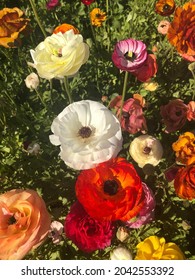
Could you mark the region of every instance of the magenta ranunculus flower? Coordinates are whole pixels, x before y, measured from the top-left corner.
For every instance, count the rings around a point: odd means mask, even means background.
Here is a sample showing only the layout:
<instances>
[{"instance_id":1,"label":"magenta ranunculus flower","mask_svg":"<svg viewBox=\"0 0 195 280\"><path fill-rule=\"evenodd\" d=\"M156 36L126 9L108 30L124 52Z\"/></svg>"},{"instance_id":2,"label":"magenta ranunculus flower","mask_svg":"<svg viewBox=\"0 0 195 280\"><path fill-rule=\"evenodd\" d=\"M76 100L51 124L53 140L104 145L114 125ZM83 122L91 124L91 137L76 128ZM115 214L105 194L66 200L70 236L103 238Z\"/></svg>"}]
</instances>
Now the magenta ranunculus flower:
<instances>
[{"instance_id":1,"label":"magenta ranunculus flower","mask_svg":"<svg viewBox=\"0 0 195 280\"><path fill-rule=\"evenodd\" d=\"M138 68L143 65L143 64L147 58L148 52L147 54L146 45L141 41L135 40L130 38L130 39L123 40L118 42L115 46L112 56L112 60L116 67L117 67L121 70L132 72L136 70Z\"/></svg>"},{"instance_id":2,"label":"magenta ranunculus flower","mask_svg":"<svg viewBox=\"0 0 195 280\"><path fill-rule=\"evenodd\" d=\"M77 200L72 206L69 213L66 217L64 227L65 235L81 250L89 253L99 249L103 249L110 246L113 235L114 229L113 223L109 221L98 221L88 215L81 204Z\"/></svg>"},{"instance_id":3,"label":"magenta ranunculus flower","mask_svg":"<svg viewBox=\"0 0 195 280\"><path fill-rule=\"evenodd\" d=\"M82 3L86 5L88 5L92 4L95 0L81 0Z\"/></svg>"},{"instance_id":4,"label":"magenta ranunculus flower","mask_svg":"<svg viewBox=\"0 0 195 280\"><path fill-rule=\"evenodd\" d=\"M60 6L60 1L58 0L49 0L46 4L47 9L50 10L54 9L55 7Z\"/></svg>"},{"instance_id":5,"label":"magenta ranunculus flower","mask_svg":"<svg viewBox=\"0 0 195 280\"><path fill-rule=\"evenodd\" d=\"M165 130L166 133L169 133L174 132L182 128L185 124L187 120L187 116L188 106L180 99L177 99L169 101L169 103L160 107L160 113L162 117L162 120L166 127Z\"/></svg>"},{"instance_id":6,"label":"magenta ranunculus flower","mask_svg":"<svg viewBox=\"0 0 195 280\"><path fill-rule=\"evenodd\" d=\"M140 211L136 218L134 218L126 222L126 225L131 228L140 228L141 226L146 224L150 222L154 219L154 213L156 202L155 204L155 199L154 195L152 191L146 184L142 182L142 184L145 196L145 200L143 208Z\"/></svg>"}]
</instances>

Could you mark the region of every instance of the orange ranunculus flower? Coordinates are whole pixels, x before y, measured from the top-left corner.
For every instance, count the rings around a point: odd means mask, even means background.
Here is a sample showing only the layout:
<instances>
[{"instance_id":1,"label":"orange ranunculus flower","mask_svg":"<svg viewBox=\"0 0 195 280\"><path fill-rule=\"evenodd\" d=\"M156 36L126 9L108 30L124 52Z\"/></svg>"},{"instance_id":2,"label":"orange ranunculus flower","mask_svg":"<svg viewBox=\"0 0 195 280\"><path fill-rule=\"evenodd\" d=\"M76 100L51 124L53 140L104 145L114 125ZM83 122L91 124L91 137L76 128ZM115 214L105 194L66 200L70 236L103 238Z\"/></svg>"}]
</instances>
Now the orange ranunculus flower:
<instances>
[{"instance_id":1,"label":"orange ranunculus flower","mask_svg":"<svg viewBox=\"0 0 195 280\"><path fill-rule=\"evenodd\" d=\"M81 172L76 181L76 196L87 212L90 216L98 220L119 220L126 221L136 216L142 208L144 204L144 193L141 180L132 164L131 164L123 158L115 158L100 164L96 167L91 169L81 171Z\"/></svg>"},{"instance_id":2,"label":"orange ranunculus flower","mask_svg":"<svg viewBox=\"0 0 195 280\"><path fill-rule=\"evenodd\" d=\"M158 0L155 5L155 12L163 16L167 16L172 14L174 12L175 8L175 4L174 0Z\"/></svg>"},{"instance_id":3,"label":"orange ranunculus flower","mask_svg":"<svg viewBox=\"0 0 195 280\"><path fill-rule=\"evenodd\" d=\"M29 19L22 18L23 14L23 12L19 9L15 7L16 8L5 8L1 10L0 11L0 46L6 47L7 48L12 47L16 47L16 40L18 44L20 42L19 38L19 34L25 30L29 21Z\"/></svg>"},{"instance_id":4,"label":"orange ranunculus flower","mask_svg":"<svg viewBox=\"0 0 195 280\"><path fill-rule=\"evenodd\" d=\"M180 168L177 173L174 181L174 185L175 191L179 198L186 199L190 200L195 199L195 157L194 160L193 164L185 166Z\"/></svg>"},{"instance_id":5,"label":"orange ranunculus flower","mask_svg":"<svg viewBox=\"0 0 195 280\"><path fill-rule=\"evenodd\" d=\"M187 132L179 136L178 140L172 144L172 147L176 154L176 159L180 162L188 165L192 163L195 158L195 136L194 134L190 132Z\"/></svg>"},{"instance_id":6,"label":"orange ranunculus flower","mask_svg":"<svg viewBox=\"0 0 195 280\"><path fill-rule=\"evenodd\" d=\"M180 249L176 244L172 242L166 243L165 238L162 237L160 238L156 236L151 236L145 239L137 245L137 253L135 259L136 260L184 260L185 256L184 255Z\"/></svg>"},{"instance_id":7,"label":"orange ranunculus flower","mask_svg":"<svg viewBox=\"0 0 195 280\"><path fill-rule=\"evenodd\" d=\"M106 13L105 13L98 8L94 8L90 13L90 17L92 25L100 27L101 25L102 27L102 23L106 20Z\"/></svg>"},{"instance_id":8,"label":"orange ranunculus flower","mask_svg":"<svg viewBox=\"0 0 195 280\"><path fill-rule=\"evenodd\" d=\"M74 32L74 34L79 34L79 30L73 26L74 25L64 23L64 24L61 25L55 28L53 32L55 34L60 32L65 33L67 31L72 29Z\"/></svg>"},{"instance_id":9,"label":"orange ranunculus flower","mask_svg":"<svg viewBox=\"0 0 195 280\"><path fill-rule=\"evenodd\" d=\"M49 230L51 221L50 216L46 208L45 203L41 197L33 190L12 189L12 190L0 195L0 260L18 260L23 258L30 250L35 248L39 246L45 239Z\"/></svg>"},{"instance_id":10,"label":"orange ranunculus flower","mask_svg":"<svg viewBox=\"0 0 195 280\"><path fill-rule=\"evenodd\" d=\"M195 58L195 9L195 2L186 2L183 7L178 7L175 11L174 18L168 30L167 37L169 41L177 50L179 54L184 55L193 56L191 57Z\"/></svg>"}]
</instances>

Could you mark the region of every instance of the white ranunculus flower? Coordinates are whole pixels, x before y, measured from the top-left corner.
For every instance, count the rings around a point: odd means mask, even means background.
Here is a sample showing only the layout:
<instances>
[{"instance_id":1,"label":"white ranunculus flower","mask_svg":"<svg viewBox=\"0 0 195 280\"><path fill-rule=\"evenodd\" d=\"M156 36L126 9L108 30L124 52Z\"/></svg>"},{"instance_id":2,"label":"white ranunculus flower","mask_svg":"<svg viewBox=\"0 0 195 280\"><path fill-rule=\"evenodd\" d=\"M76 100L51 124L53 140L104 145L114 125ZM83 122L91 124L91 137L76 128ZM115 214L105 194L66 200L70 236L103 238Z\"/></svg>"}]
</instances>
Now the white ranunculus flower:
<instances>
[{"instance_id":1,"label":"white ranunculus flower","mask_svg":"<svg viewBox=\"0 0 195 280\"><path fill-rule=\"evenodd\" d=\"M32 66L37 69L38 75L42 78L49 79L56 78L61 79L66 76L70 76L75 75L83 64L88 60L89 54L89 48L87 44L83 42L83 38L81 34L74 34L74 30L69 30L63 34L60 32L49 36L34 49L36 50L30 50L31 55L34 62L34 64L30 63L28 64Z\"/></svg>"},{"instance_id":2,"label":"white ranunculus flower","mask_svg":"<svg viewBox=\"0 0 195 280\"><path fill-rule=\"evenodd\" d=\"M98 164L117 156L122 147L122 134L120 124L118 120L111 111L99 102L87 100L83 100L71 104L64 109L53 121L51 128L53 135L50 135L50 140L53 145L60 145L61 150L60 155L65 164L74 169L79 170L89 169L94 167Z\"/></svg>"},{"instance_id":3,"label":"white ranunculus flower","mask_svg":"<svg viewBox=\"0 0 195 280\"><path fill-rule=\"evenodd\" d=\"M132 255L130 251L126 248L121 246L119 246L112 250L110 254L110 259L113 260L132 260Z\"/></svg>"},{"instance_id":4,"label":"white ranunculus flower","mask_svg":"<svg viewBox=\"0 0 195 280\"><path fill-rule=\"evenodd\" d=\"M27 87L28 88L32 90L37 89L37 88L39 85L39 78L37 74L33 72L27 76L25 80L24 80Z\"/></svg>"},{"instance_id":5,"label":"white ranunculus flower","mask_svg":"<svg viewBox=\"0 0 195 280\"><path fill-rule=\"evenodd\" d=\"M154 166L158 165L162 157L163 153L163 148L159 140L149 135L142 135L137 137L131 142L129 150L131 156L138 165L138 166L142 168L145 164L150 164Z\"/></svg>"}]
</instances>

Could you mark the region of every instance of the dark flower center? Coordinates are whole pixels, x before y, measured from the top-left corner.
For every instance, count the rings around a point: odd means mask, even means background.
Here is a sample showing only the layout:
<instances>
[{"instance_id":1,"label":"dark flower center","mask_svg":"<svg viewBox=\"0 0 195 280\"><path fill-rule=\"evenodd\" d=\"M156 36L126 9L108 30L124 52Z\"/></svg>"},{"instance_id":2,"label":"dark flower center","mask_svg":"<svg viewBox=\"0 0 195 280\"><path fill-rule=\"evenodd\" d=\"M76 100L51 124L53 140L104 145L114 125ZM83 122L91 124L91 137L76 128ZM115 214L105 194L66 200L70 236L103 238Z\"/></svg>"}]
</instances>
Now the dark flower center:
<instances>
[{"instance_id":1,"label":"dark flower center","mask_svg":"<svg viewBox=\"0 0 195 280\"><path fill-rule=\"evenodd\" d=\"M95 18L101 18L102 15L99 13L98 12L95 16L97 17Z\"/></svg>"},{"instance_id":2,"label":"dark flower center","mask_svg":"<svg viewBox=\"0 0 195 280\"><path fill-rule=\"evenodd\" d=\"M83 138L89 138L92 132L91 128L87 126L83 126L85 127L80 128L78 133L80 137L81 136Z\"/></svg>"},{"instance_id":3,"label":"dark flower center","mask_svg":"<svg viewBox=\"0 0 195 280\"><path fill-rule=\"evenodd\" d=\"M124 119L129 119L130 115L128 112L124 112L123 110L122 115Z\"/></svg>"},{"instance_id":4,"label":"dark flower center","mask_svg":"<svg viewBox=\"0 0 195 280\"><path fill-rule=\"evenodd\" d=\"M17 220L15 219L14 215L10 217L8 221L8 224L11 225L15 224Z\"/></svg>"},{"instance_id":5,"label":"dark flower center","mask_svg":"<svg viewBox=\"0 0 195 280\"><path fill-rule=\"evenodd\" d=\"M116 181L114 180L108 180L104 182L104 184L103 188L105 193L111 195L111 196L116 194L118 190L118 185Z\"/></svg>"},{"instance_id":6,"label":"dark flower center","mask_svg":"<svg viewBox=\"0 0 195 280\"><path fill-rule=\"evenodd\" d=\"M145 148L144 146L143 153L148 154L151 152L151 148L146 146Z\"/></svg>"},{"instance_id":7,"label":"dark flower center","mask_svg":"<svg viewBox=\"0 0 195 280\"><path fill-rule=\"evenodd\" d=\"M176 111L175 113L177 117L178 115L178 117L182 115L182 113L180 109L179 111Z\"/></svg>"},{"instance_id":8,"label":"dark flower center","mask_svg":"<svg viewBox=\"0 0 195 280\"><path fill-rule=\"evenodd\" d=\"M171 10L171 6L167 4L166 3L163 7L163 12L165 12Z\"/></svg>"},{"instance_id":9,"label":"dark flower center","mask_svg":"<svg viewBox=\"0 0 195 280\"><path fill-rule=\"evenodd\" d=\"M126 52L124 55L125 58L129 61L133 62L136 58L136 54L133 52Z\"/></svg>"}]
</instances>

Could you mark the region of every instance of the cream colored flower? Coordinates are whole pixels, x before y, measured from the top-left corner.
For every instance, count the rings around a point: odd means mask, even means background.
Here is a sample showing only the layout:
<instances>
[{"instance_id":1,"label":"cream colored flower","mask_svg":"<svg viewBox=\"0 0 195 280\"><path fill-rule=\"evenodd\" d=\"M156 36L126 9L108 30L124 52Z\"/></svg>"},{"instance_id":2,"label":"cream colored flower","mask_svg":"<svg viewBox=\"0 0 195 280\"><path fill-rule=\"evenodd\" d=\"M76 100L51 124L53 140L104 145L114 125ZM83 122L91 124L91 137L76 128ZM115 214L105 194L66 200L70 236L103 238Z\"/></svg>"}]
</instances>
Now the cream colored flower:
<instances>
[{"instance_id":1,"label":"cream colored flower","mask_svg":"<svg viewBox=\"0 0 195 280\"><path fill-rule=\"evenodd\" d=\"M113 260L132 260L132 255L130 251L126 248L121 246L119 246L114 249L113 250L110 254L110 259Z\"/></svg>"},{"instance_id":2,"label":"cream colored flower","mask_svg":"<svg viewBox=\"0 0 195 280\"><path fill-rule=\"evenodd\" d=\"M98 164L117 156L122 147L122 134L120 124L118 120L110 110L100 103L98 102L87 100L75 102L65 108L53 121L51 128L53 135L50 135L50 140L53 145L60 145L61 150L60 155L62 159L68 166L77 170L88 169L95 167Z\"/></svg>"},{"instance_id":3,"label":"cream colored flower","mask_svg":"<svg viewBox=\"0 0 195 280\"><path fill-rule=\"evenodd\" d=\"M27 76L25 80L24 80L27 87L28 88L32 90L37 89L37 88L39 85L39 78L37 74L33 72Z\"/></svg>"},{"instance_id":4,"label":"cream colored flower","mask_svg":"<svg viewBox=\"0 0 195 280\"><path fill-rule=\"evenodd\" d=\"M154 166L158 165L162 157L163 152L163 148L159 140L149 135L142 135L138 137L137 137L132 141L130 145L129 152L131 156L138 165L138 166L142 168L145 164L150 164Z\"/></svg>"},{"instance_id":5,"label":"cream colored flower","mask_svg":"<svg viewBox=\"0 0 195 280\"><path fill-rule=\"evenodd\" d=\"M83 42L83 38L81 34L74 34L74 31L71 29L64 33L59 32L59 33L49 36L34 49L36 50L30 50L31 55L34 62L34 64L30 63L30 65L34 67L37 71L39 76L46 79L51 80L49 79L56 78L61 79L67 76L71 76L76 74L79 70L82 65L88 60L89 54L89 48L87 44Z\"/></svg>"},{"instance_id":6,"label":"cream colored flower","mask_svg":"<svg viewBox=\"0 0 195 280\"><path fill-rule=\"evenodd\" d=\"M125 227L121 226L117 229L116 235L117 239L122 242L123 242L127 239L129 235L127 229Z\"/></svg>"}]
</instances>

